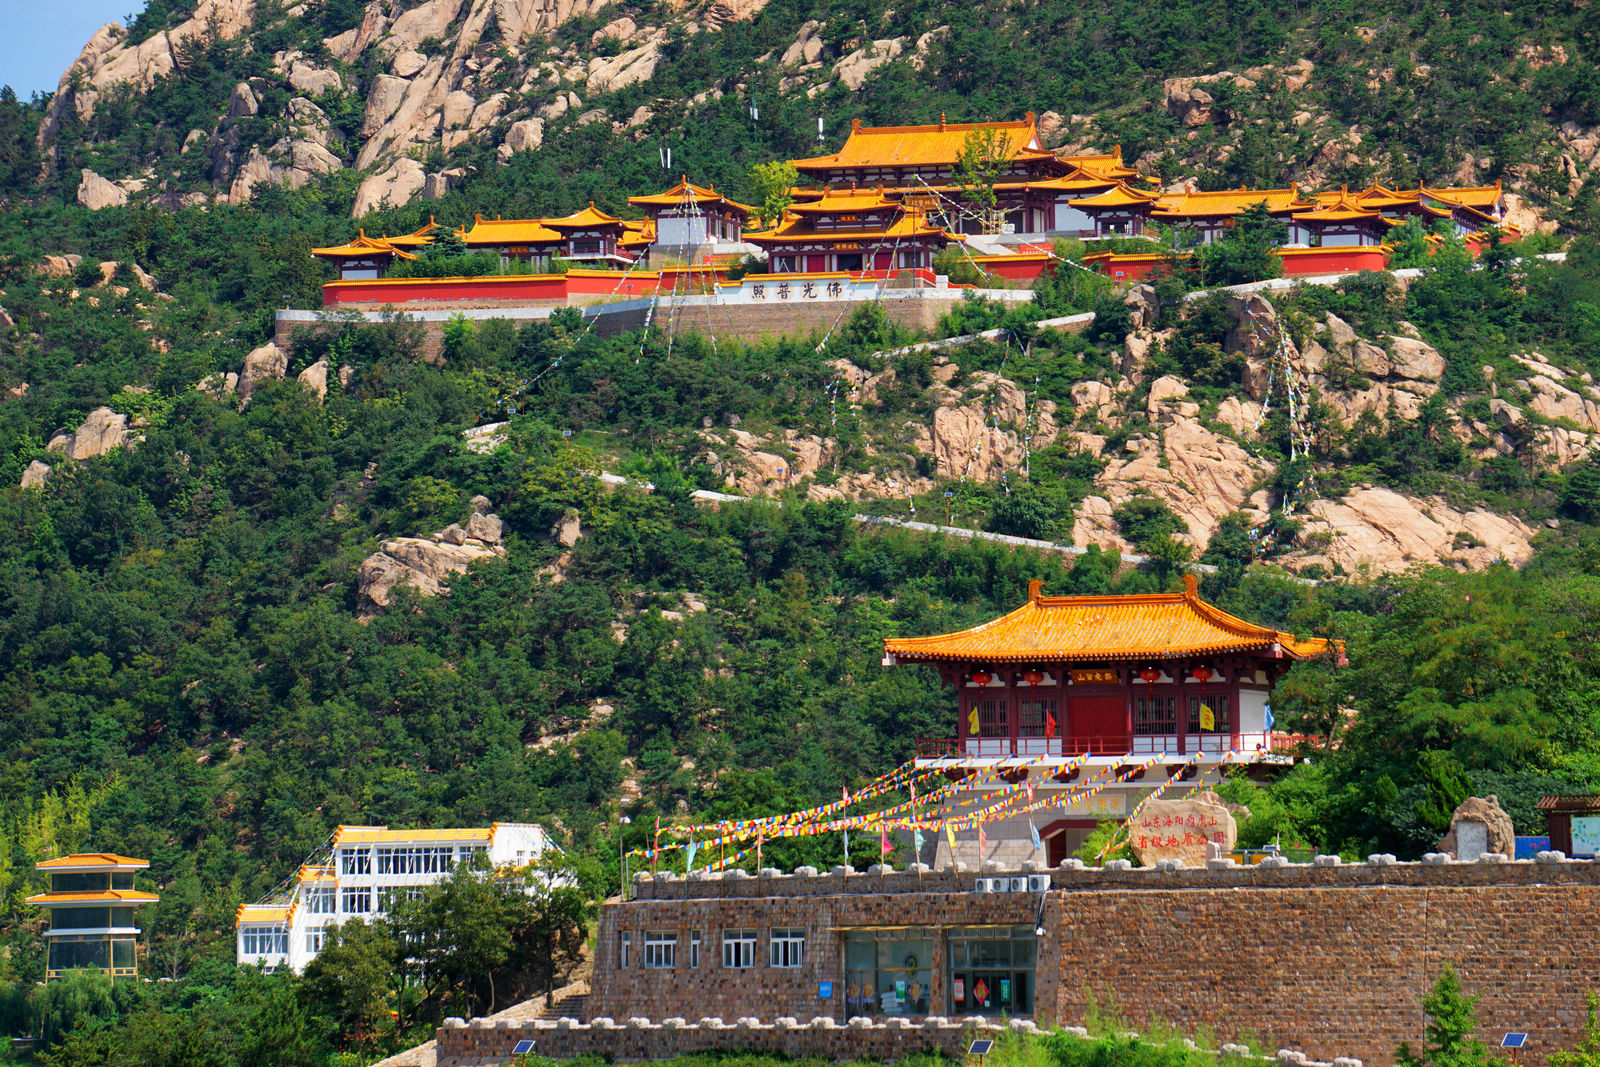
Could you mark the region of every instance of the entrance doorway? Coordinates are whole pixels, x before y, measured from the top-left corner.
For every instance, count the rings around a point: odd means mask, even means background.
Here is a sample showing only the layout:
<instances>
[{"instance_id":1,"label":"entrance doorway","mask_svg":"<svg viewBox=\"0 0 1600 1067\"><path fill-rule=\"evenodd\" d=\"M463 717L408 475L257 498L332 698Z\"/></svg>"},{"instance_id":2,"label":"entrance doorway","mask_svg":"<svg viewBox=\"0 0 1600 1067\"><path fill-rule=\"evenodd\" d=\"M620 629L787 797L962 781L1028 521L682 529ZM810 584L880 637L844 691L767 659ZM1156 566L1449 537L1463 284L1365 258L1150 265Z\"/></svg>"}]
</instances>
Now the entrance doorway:
<instances>
[{"instance_id":1,"label":"entrance doorway","mask_svg":"<svg viewBox=\"0 0 1600 1067\"><path fill-rule=\"evenodd\" d=\"M1070 697L1067 734L1069 743L1074 749L1088 747L1097 755L1120 755L1128 750L1127 701L1123 695L1100 695L1096 696L1074 696Z\"/></svg>"},{"instance_id":2,"label":"entrance doorway","mask_svg":"<svg viewBox=\"0 0 1600 1067\"><path fill-rule=\"evenodd\" d=\"M1034 992L1037 952L1037 938L1033 926L1021 927L956 927L949 931L951 1014L1031 1016L1034 1009Z\"/></svg>"}]
</instances>

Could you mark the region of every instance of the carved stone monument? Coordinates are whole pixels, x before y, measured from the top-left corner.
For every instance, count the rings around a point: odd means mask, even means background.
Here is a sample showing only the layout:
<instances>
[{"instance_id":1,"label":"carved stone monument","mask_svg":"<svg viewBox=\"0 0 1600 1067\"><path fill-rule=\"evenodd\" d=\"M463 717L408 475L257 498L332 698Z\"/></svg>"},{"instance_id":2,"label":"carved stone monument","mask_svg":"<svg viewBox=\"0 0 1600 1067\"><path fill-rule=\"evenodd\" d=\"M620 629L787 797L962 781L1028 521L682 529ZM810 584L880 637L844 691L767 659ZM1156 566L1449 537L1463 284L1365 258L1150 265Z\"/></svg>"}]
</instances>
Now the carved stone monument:
<instances>
[{"instance_id":1,"label":"carved stone monument","mask_svg":"<svg viewBox=\"0 0 1600 1067\"><path fill-rule=\"evenodd\" d=\"M1484 798L1470 797L1459 806L1452 815L1451 829L1439 842L1438 849L1462 861L1474 861L1486 853L1498 853L1509 857L1515 854L1515 835L1512 821L1500 806L1495 794Z\"/></svg>"},{"instance_id":2,"label":"carved stone monument","mask_svg":"<svg viewBox=\"0 0 1600 1067\"><path fill-rule=\"evenodd\" d=\"M1141 865L1149 867L1162 860L1179 859L1185 866L1204 867L1207 857L1207 846L1211 845L1225 853L1236 846L1237 826L1233 815L1222 799L1214 793L1203 792L1184 800L1151 800L1140 810L1132 825L1130 845Z\"/></svg>"}]
</instances>

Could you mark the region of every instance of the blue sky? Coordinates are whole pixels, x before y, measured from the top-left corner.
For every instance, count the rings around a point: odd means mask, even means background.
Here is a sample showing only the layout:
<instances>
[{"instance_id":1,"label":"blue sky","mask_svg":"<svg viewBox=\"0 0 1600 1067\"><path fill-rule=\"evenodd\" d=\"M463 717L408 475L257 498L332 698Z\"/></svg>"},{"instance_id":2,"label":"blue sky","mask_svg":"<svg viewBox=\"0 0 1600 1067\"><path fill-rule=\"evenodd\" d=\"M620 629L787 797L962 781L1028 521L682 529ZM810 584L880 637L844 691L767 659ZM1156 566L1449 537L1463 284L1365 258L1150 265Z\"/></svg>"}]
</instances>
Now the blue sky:
<instances>
[{"instance_id":1,"label":"blue sky","mask_svg":"<svg viewBox=\"0 0 1600 1067\"><path fill-rule=\"evenodd\" d=\"M62 74L100 25L112 21L123 22L129 14L143 9L143 0L0 0L0 9L5 15L5 32L0 34L0 84L10 84L20 99L26 99L34 92L53 92Z\"/></svg>"}]
</instances>

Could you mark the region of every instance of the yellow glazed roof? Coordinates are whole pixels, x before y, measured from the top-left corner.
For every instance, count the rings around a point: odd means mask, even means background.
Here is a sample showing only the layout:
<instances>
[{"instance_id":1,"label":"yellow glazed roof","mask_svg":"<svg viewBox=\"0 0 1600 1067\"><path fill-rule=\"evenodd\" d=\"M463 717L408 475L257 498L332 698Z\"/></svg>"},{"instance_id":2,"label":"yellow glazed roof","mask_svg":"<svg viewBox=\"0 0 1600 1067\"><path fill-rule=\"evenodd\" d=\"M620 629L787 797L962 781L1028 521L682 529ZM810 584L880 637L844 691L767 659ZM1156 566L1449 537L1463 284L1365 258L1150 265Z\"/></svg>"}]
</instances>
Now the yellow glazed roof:
<instances>
[{"instance_id":1,"label":"yellow glazed roof","mask_svg":"<svg viewBox=\"0 0 1600 1067\"><path fill-rule=\"evenodd\" d=\"M89 854L72 854L37 863L35 869L60 872L68 870L88 872L103 869L127 869L131 868L144 869L149 867L148 861L112 853L93 853Z\"/></svg>"},{"instance_id":2,"label":"yellow glazed roof","mask_svg":"<svg viewBox=\"0 0 1600 1067\"><path fill-rule=\"evenodd\" d=\"M790 214L778 226L771 230L745 233L744 240L758 244L786 243L800 241L825 243L875 241L886 244L901 239L917 237L943 237L947 240L961 240L961 236L949 234L940 227L929 224L921 211L904 211L886 226L851 229L833 229L818 231L812 227L811 220Z\"/></svg>"},{"instance_id":3,"label":"yellow glazed roof","mask_svg":"<svg viewBox=\"0 0 1600 1067\"><path fill-rule=\"evenodd\" d=\"M702 188L689 182L685 174L676 186L659 194L630 196L628 202L639 206L676 207L686 204L696 204L702 207L723 204L748 214L754 213L756 209L733 200L715 192L714 185Z\"/></svg>"},{"instance_id":4,"label":"yellow glazed roof","mask_svg":"<svg viewBox=\"0 0 1600 1067\"><path fill-rule=\"evenodd\" d=\"M341 826L334 836L334 845L381 844L408 843L412 844L470 842L489 841L493 834L493 828L479 828L392 830L384 826Z\"/></svg>"},{"instance_id":5,"label":"yellow glazed roof","mask_svg":"<svg viewBox=\"0 0 1600 1067\"><path fill-rule=\"evenodd\" d=\"M546 226L544 220L534 219L512 220L486 220L476 215L473 227L462 234L463 240L467 245L484 244L508 244L513 245L551 243L565 240L564 235Z\"/></svg>"},{"instance_id":6,"label":"yellow glazed roof","mask_svg":"<svg viewBox=\"0 0 1600 1067\"><path fill-rule=\"evenodd\" d=\"M936 636L884 640L887 653L908 661L943 660L1013 663L1117 659L1155 659L1245 651L1270 652L1276 647L1292 658L1310 657L1326 650L1327 640L1298 641L1295 636L1246 622L1200 600L1192 576L1188 576L1185 593L1046 597L1031 585L1029 602L1009 614L967 630Z\"/></svg>"},{"instance_id":7,"label":"yellow glazed roof","mask_svg":"<svg viewBox=\"0 0 1600 1067\"><path fill-rule=\"evenodd\" d=\"M255 922L286 922L290 912L290 905L255 905L247 904L240 906L236 915L236 924Z\"/></svg>"},{"instance_id":8,"label":"yellow glazed roof","mask_svg":"<svg viewBox=\"0 0 1600 1067\"><path fill-rule=\"evenodd\" d=\"M1254 190L1243 189L1201 192L1192 190L1163 196L1156 204L1154 214L1165 218L1210 217L1240 214L1254 205L1265 203L1269 212L1278 213L1307 209L1312 205L1300 199L1297 184L1284 189Z\"/></svg>"},{"instance_id":9,"label":"yellow glazed roof","mask_svg":"<svg viewBox=\"0 0 1600 1067\"><path fill-rule=\"evenodd\" d=\"M874 127L862 126L856 119L846 143L836 154L791 161L801 171L861 167L910 166L953 166L959 157L969 133L981 129L993 129L1002 135L1005 154L1014 158L1052 158L1039 146L1034 115L1030 112L1025 119L1012 122L940 123L935 125Z\"/></svg>"},{"instance_id":10,"label":"yellow glazed roof","mask_svg":"<svg viewBox=\"0 0 1600 1067\"><path fill-rule=\"evenodd\" d=\"M1358 195L1351 195L1345 186L1336 194L1323 194L1316 197L1316 208L1295 212L1292 217L1297 221L1315 221L1384 220L1377 208L1363 205Z\"/></svg>"},{"instance_id":11,"label":"yellow glazed roof","mask_svg":"<svg viewBox=\"0 0 1600 1067\"><path fill-rule=\"evenodd\" d=\"M1497 181L1494 186L1466 187L1445 187L1439 188L1419 187L1419 196L1430 197L1456 205L1478 209L1493 208L1499 201L1502 194L1501 184Z\"/></svg>"},{"instance_id":12,"label":"yellow glazed roof","mask_svg":"<svg viewBox=\"0 0 1600 1067\"><path fill-rule=\"evenodd\" d=\"M791 204L789 211L800 214L823 215L845 213L898 210L899 204L886 198L882 189L853 189L823 189L822 196Z\"/></svg>"},{"instance_id":13,"label":"yellow glazed roof","mask_svg":"<svg viewBox=\"0 0 1600 1067\"><path fill-rule=\"evenodd\" d=\"M1061 155L1061 161L1094 175L1115 179L1138 176L1139 171L1124 164L1120 145L1116 145L1110 153Z\"/></svg>"},{"instance_id":14,"label":"yellow glazed roof","mask_svg":"<svg viewBox=\"0 0 1600 1067\"><path fill-rule=\"evenodd\" d=\"M39 894L26 898L26 903L44 906L59 904L96 903L109 903L139 904L155 902L160 899L158 895L142 891L111 889L106 890L63 892L56 892Z\"/></svg>"},{"instance_id":15,"label":"yellow glazed roof","mask_svg":"<svg viewBox=\"0 0 1600 1067\"><path fill-rule=\"evenodd\" d=\"M555 229L574 228L572 229L589 228L621 224L622 220L595 209L592 200L586 208L565 217L543 219L544 224L548 227Z\"/></svg>"},{"instance_id":16,"label":"yellow glazed roof","mask_svg":"<svg viewBox=\"0 0 1600 1067\"><path fill-rule=\"evenodd\" d=\"M364 230L359 232L358 238L344 245L312 249L311 254L316 257L329 258L350 258L386 254L390 254L406 259L416 259L416 256L391 243L390 239L381 237L370 238L365 235ZM417 234L395 240L412 242L414 245L430 243L432 239L417 239Z\"/></svg>"},{"instance_id":17,"label":"yellow glazed roof","mask_svg":"<svg viewBox=\"0 0 1600 1067\"><path fill-rule=\"evenodd\" d=\"M1098 195L1070 200L1072 206L1106 207L1135 206L1149 204L1159 199L1160 194L1145 192L1131 188L1124 182L1119 182L1116 186Z\"/></svg>"}]
</instances>

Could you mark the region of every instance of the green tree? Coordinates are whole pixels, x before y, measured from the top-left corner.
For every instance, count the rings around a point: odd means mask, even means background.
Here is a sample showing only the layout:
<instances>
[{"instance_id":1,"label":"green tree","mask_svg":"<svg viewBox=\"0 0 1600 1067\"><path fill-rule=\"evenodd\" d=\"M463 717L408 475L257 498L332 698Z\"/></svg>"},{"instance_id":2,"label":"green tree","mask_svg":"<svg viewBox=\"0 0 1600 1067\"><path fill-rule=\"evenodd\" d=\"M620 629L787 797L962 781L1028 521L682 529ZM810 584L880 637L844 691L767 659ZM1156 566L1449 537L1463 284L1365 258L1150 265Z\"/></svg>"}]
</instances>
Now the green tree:
<instances>
[{"instance_id":1,"label":"green tree","mask_svg":"<svg viewBox=\"0 0 1600 1067\"><path fill-rule=\"evenodd\" d=\"M763 225L769 227L777 224L793 200L793 190L800 178L798 170L788 161L770 161L755 164L748 173L748 180L759 203L759 211Z\"/></svg>"},{"instance_id":2,"label":"green tree","mask_svg":"<svg viewBox=\"0 0 1600 1067\"><path fill-rule=\"evenodd\" d=\"M1547 1059L1552 1067L1600 1067L1600 996L1593 989L1585 993L1586 1019L1584 1036L1572 1050L1563 1049L1552 1052Z\"/></svg>"},{"instance_id":3,"label":"green tree","mask_svg":"<svg viewBox=\"0 0 1600 1067\"><path fill-rule=\"evenodd\" d=\"M1265 203L1261 202L1250 206L1234 218L1233 222L1220 239L1199 249L1195 255L1202 283L1207 286L1222 286L1245 283L1277 277L1281 272L1281 259L1272 252L1287 240L1287 226L1269 213Z\"/></svg>"},{"instance_id":4,"label":"green tree","mask_svg":"<svg viewBox=\"0 0 1600 1067\"><path fill-rule=\"evenodd\" d=\"M341 1042L366 1050L376 1040L381 1023L386 1019L395 988L393 968L397 945L387 924L380 922L369 925L356 918L326 929L324 947L306 967L300 992L304 1003L316 1015L328 1019L340 1036Z\"/></svg>"},{"instance_id":5,"label":"green tree","mask_svg":"<svg viewBox=\"0 0 1600 1067\"><path fill-rule=\"evenodd\" d=\"M964 201L981 219L984 233L1000 233L1002 219L995 187L998 179L1008 172L1015 152L1008 137L996 126L979 126L969 131L958 154L952 179L961 191Z\"/></svg>"},{"instance_id":6,"label":"green tree","mask_svg":"<svg viewBox=\"0 0 1600 1067\"><path fill-rule=\"evenodd\" d=\"M1495 1061L1483 1043L1474 1036L1479 1024L1474 1011L1480 995L1464 995L1455 969L1446 963L1428 996L1423 997L1422 1006L1429 1019L1426 1030L1428 1044L1419 1052L1413 1050L1409 1043L1402 1042L1396 1052L1396 1062L1402 1067L1490 1067Z\"/></svg>"}]
</instances>

